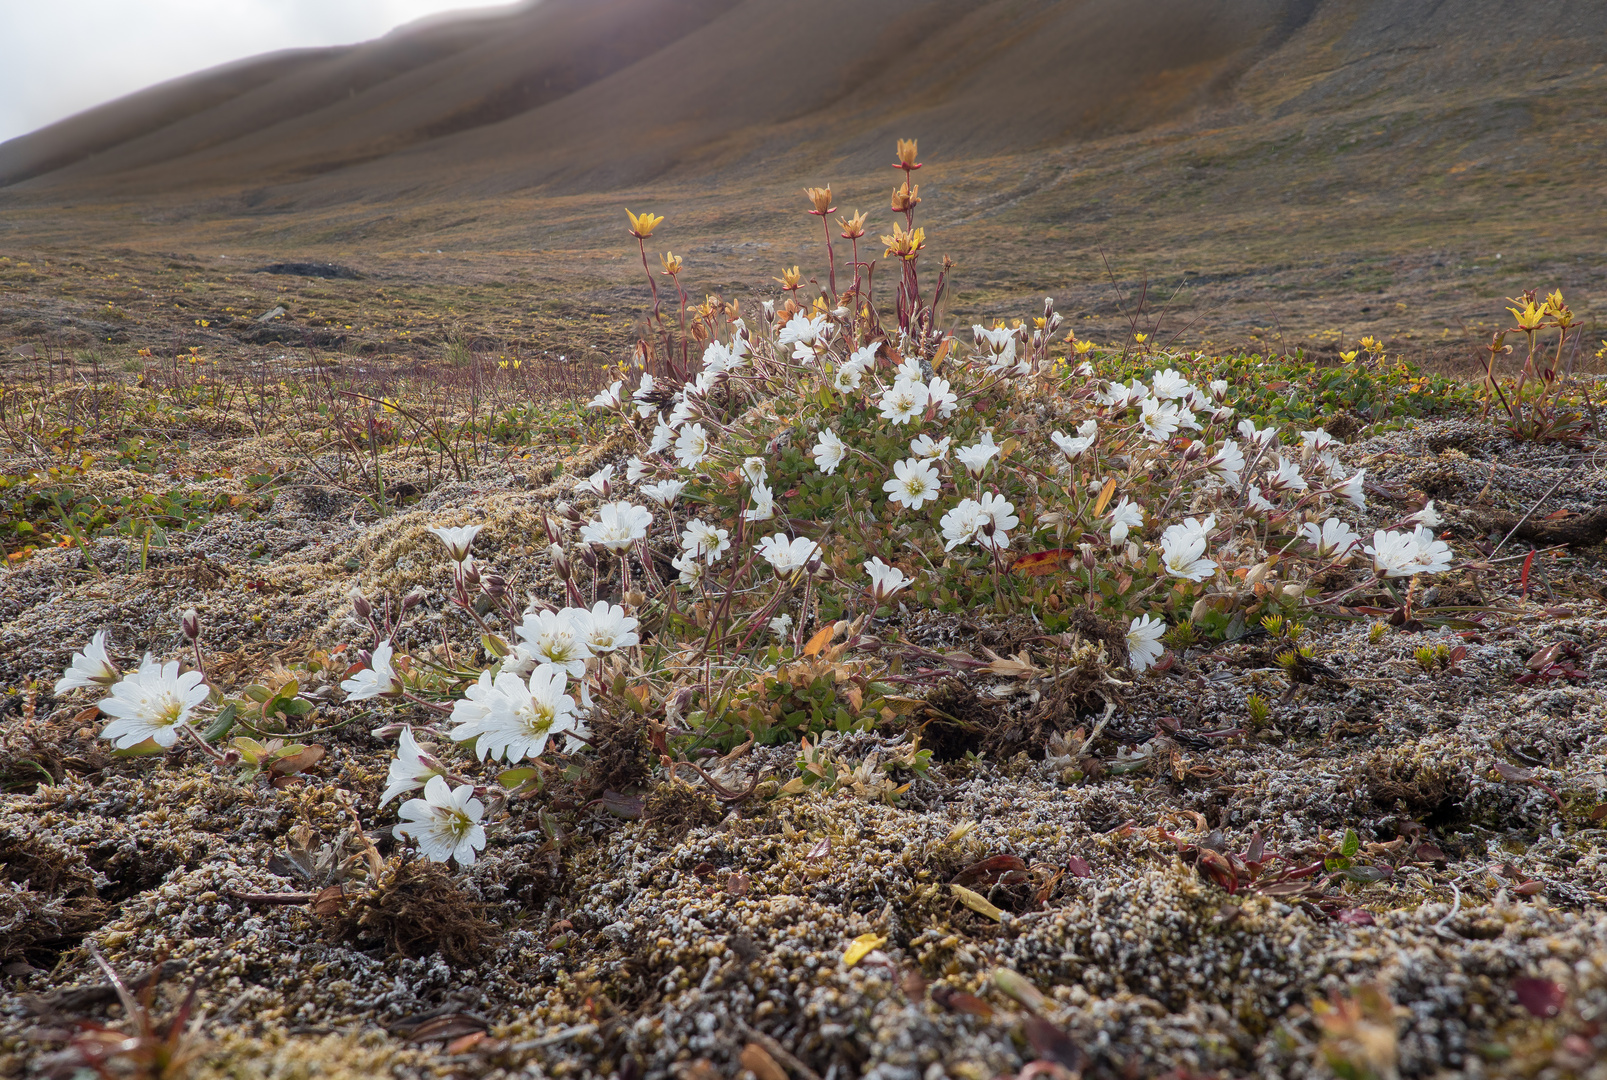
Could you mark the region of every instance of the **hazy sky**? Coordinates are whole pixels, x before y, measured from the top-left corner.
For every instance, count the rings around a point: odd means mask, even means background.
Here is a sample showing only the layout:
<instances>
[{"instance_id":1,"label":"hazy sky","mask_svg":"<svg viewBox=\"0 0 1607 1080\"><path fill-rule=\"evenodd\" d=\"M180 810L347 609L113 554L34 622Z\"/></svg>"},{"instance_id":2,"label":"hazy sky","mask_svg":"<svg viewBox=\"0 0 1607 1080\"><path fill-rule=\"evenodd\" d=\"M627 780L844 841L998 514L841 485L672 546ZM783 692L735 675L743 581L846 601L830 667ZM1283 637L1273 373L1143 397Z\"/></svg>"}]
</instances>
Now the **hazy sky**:
<instances>
[{"instance_id":1,"label":"hazy sky","mask_svg":"<svg viewBox=\"0 0 1607 1080\"><path fill-rule=\"evenodd\" d=\"M459 9L493 6L497 0L0 0L0 143L61 118L157 82L258 53L284 48L352 43L378 36L397 26L429 14Z\"/></svg>"}]
</instances>

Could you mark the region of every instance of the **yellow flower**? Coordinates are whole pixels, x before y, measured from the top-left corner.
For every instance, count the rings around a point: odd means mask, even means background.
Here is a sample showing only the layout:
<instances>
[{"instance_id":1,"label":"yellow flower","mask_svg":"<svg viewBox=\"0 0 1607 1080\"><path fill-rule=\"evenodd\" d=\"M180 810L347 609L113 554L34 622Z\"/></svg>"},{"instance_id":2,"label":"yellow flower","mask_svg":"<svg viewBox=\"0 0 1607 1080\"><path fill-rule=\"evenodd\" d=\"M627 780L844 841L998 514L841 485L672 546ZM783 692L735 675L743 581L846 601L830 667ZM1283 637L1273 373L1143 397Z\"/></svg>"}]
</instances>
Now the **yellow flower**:
<instances>
[{"instance_id":1,"label":"yellow flower","mask_svg":"<svg viewBox=\"0 0 1607 1080\"><path fill-rule=\"evenodd\" d=\"M1559 327L1566 330L1573 325L1575 320L1573 314L1565 303L1560 290L1548 294L1545 308L1555 318Z\"/></svg>"},{"instance_id":2,"label":"yellow flower","mask_svg":"<svg viewBox=\"0 0 1607 1080\"><path fill-rule=\"evenodd\" d=\"M784 289L793 290L800 288L803 281L799 265L788 269L784 268L782 277L773 279L782 284Z\"/></svg>"},{"instance_id":3,"label":"yellow flower","mask_svg":"<svg viewBox=\"0 0 1607 1080\"><path fill-rule=\"evenodd\" d=\"M1541 327L1548 314L1548 308L1545 304L1537 306L1532 297L1526 297L1522 300L1508 298L1512 304L1522 303L1524 308L1511 307L1507 308L1515 316L1520 330L1531 332Z\"/></svg>"},{"instance_id":4,"label":"yellow flower","mask_svg":"<svg viewBox=\"0 0 1607 1080\"><path fill-rule=\"evenodd\" d=\"M917 150L917 140L910 140L898 139L897 144L898 163L894 167L908 170L922 167L916 162Z\"/></svg>"},{"instance_id":5,"label":"yellow flower","mask_svg":"<svg viewBox=\"0 0 1607 1080\"><path fill-rule=\"evenodd\" d=\"M397 412L397 403L392 399L386 397L382 399L383 412L392 413Z\"/></svg>"},{"instance_id":6,"label":"yellow flower","mask_svg":"<svg viewBox=\"0 0 1607 1080\"><path fill-rule=\"evenodd\" d=\"M918 228L906 233L900 224L895 221L893 234L881 236L881 240L886 249L884 255L888 257L895 255L906 261L914 260L925 245L924 228Z\"/></svg>"},{"instance_id":7,"label":"yellow flower","mask_svg":"<svg viewBox=\"0 0 1607 1080\"><path fill-rule=\"evenodd\" d=\"M660 257L664 269L663 273L670 276L677 275L681 269L683 261L682 257L676 256L671 252L667 252Z\"/></svg>"},{"instance_id":8,"label":"yellow flower","mask_svg":"<svg viewBox=\"0 0 1607 1080\"><path fill-rule=\"evenodd\" d=\"M1372 354L1376 354L1382 351L1382 345L1378 340L1369 335L1361 339L1360 344L1363 349Z\"/></svg>"},{"instance_id":9,"label":"yellow flower","mask_svg":"<svg viewBox=\"0 0 1607 1080\"><path fill-rule=\"evenodd\" d=\"M1076 340L1073 346L1077 354L1083 355L1091 351L1092 343L1088 341Z\"/></svg>"},{"instance_id":10,"label":"yellow flower","mask_svg":"<svg viewBox=\"0 0 1607 1080\"><path fill-rule=\"evenodd\" d=\"M1607 339L1603 339L1601 343L1602 347L1595 353L1596 359L1607 359Z\"/></svg>"},{"instance_id":11,"label":"yellow flower","mask_svg":"<svg viewBox=\"0 0 1607 1080\"><path fill-rule=\"evenodd\" d=\"M1354 362L1359 354L1359 350L1353 350L1346 352L1340 352L1341 361L1347 364Z\"/></svg>"},{"instance_id":12,"label":"yellow flower","mask_svg":"<svg viewBox=\"0 0 1607 1080\"><path fill-rule=\"evenodd\" d=\"M1035 329L1042 330L1046 327L1047 319L1043 317L1035 317L1033 321Z\"/></svg>"},{"instance_id":13,"label":"yellow flower","mask_svg":"<svg viewBox=\"0 0 1607 1080\"><path fill-rule=\"evenodd\" d=\"M843 230L842 235L843 239L855 240L865 235L865 226L866 215L856 210L851 218L845 219L840 216L837 220Z\"/></svg>"},{"instance_id":14,"label":"yellow flower","mask_svg":"<svg viewBox=\"0 0 1607 1080\"><path fill-rule=\"evenodd\" d=\"M645 212L639 216L627 210L627 214L631 223L630 232L632 236L642 240L649 238L657 227L665 220L662 216L656 216L650 212Z\"/></svg>"},{"instance_id":15,"label":"yellow flower","mask_svg":"<svg viewBox=\"0 0 1607 1080\"><path fill-rule=\"evenodd\" d=\"M1148 339L1148 335L1144 333L1135 333L1135 341L1140 344L1145 343Z\"/></svg>"},{"instance_id":16,"label":"yellow flower","mask_svg":"<svg viewBox=\"0 0 1607 1080\"><path fill-rule=\"evenodd\" d=\"M912 188L907 181L892 193L892 209L897 212L906 212L912 210L920 204L921 200L918 194L919 184Z\"/></svg>"},{"instance_id":17,"label":"yellow flower","mask_svg":"<svg viewBox=\"0 0 1607 1080\"><path fill-rule=\"evenodd\" d=\"M816 188L810 187L804 189L806 196L812 203L814 208L810 213L816 216L823 216L835 212L836 208L831 205L832 195L830 185L823 188Z\"/></svg>"}]
</instances>

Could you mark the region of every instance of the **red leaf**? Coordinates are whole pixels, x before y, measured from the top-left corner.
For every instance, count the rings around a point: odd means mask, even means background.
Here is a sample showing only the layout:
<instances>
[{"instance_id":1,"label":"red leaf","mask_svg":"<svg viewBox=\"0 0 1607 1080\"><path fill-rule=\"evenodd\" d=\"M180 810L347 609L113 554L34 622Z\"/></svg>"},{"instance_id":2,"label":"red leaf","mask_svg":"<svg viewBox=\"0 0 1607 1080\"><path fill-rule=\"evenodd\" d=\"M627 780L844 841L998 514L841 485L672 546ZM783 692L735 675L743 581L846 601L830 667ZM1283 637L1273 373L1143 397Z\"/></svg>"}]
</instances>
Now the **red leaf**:
<instances>
[{"instance_id":1,"label":"red leaf","mask_svg":"<svg viewBox=\"0 0 1607 1080\"><path fill-rule=\"evenodd\" d=\"M1078 558L1079 553L1072 549L1055 549L1040 552L1026 553L1016 558L1011 567L1013 571L1032 576L1041 576L1051 574Z\"/></svg>"},{"instance_id":2,"label":"red leaf","mask_svg":"<svg viewBox=\"0 0 1607 1080\"><path fill-rule=\"evenodd\" d=\"M1026 871L1026 863L1018 857L1009 855L998 855L977 862L961 870L952 880L951 884L967 885L978 882L989 884L995 884L1008 873Z\"/></svg>"},{"instance_id":3,"label":"red leaf","mask_svg":"<svg viewBox=\"0 0 1607 1080\"><path fill-rule=\"evenodd\" d=\"M951 1012L962 1013L979 1017L985 1020L991 1019L994 1011L987 1002L969 993L954 990L946 986L937 986L930 991L930 997L942 1007Z\"/></svg>"},{"instance_id":4,"label":"red leaf","mask_svg":"<svg viewBox=\"0 0 1607 1080\"><path fill-rule=\"evenodd\" d=\"M1372 913L1364 909L1355 908L1338 911L1334 916L1335 920L1341 923L1350 925L1367 926L1376 925L1376 921Z\"/></svg>"},{"instance_id":5,"label":"red leaf","mask_svg":"<svg viewBox=\"0 0 1607 1080\"><path fill-rule=\"evenodd\" d=\"M1067 871L1077 878L1087 879L1092 877L1092 872L1089 863L1082 856L1072 855L1067 862ZM1607 804L1598 809L1607 810Z\"/></svg>"},{"instance_id":6,"label":"red leaf","mask_svg":"<svg viewBox=\"0 0 1607 1080\"><path fill-rule=\"evenodd\" d=\"M1529 577L1531 568L1537 551L1531 547L1531 550L1523 562L1520 577L1520 582L1522 587L1521 596L1521 600L1526 600L1529 586Z\"/></svg>"},{"instance_id":7,"label":"red leaf","mask_svg":"<svg viewBox=\"0 0 1607 1080\"><path fill-rule=\"evenodd\" d=\"M1434 862L1448 862L1447 856L1437 845L1425 841L1420 843L1415 847L1412 858L1417 861Z\"/></svg>"},{"instance_id":8,"label":"red leaf","mask_svg":"<svg viewBox=\"0 0 1607 1080\"><path fill-rule=\"evenodd\" d=\"M1058 1063L1068 1069L1078 1069L1081 1056L1077 1046L1069 1034L1059 1027L1037 1016L1029 1016L1024 1026L1027 1039L1042 1058Z\"/></svg>"},{"instance_id":9,"label":"red leaf","mask_svg":"<svg viewBox=\"0 0 1607 1080\"><path fill-rule=\"evenodd\" d=\"M1566 1000L1566 991L1562 986L1550 980L1537 978L1518 978L1513 981L1512 988L1519 1003L1533 1016L1547 1018L1558 1016Z\"/></svg>"}]
</instances>

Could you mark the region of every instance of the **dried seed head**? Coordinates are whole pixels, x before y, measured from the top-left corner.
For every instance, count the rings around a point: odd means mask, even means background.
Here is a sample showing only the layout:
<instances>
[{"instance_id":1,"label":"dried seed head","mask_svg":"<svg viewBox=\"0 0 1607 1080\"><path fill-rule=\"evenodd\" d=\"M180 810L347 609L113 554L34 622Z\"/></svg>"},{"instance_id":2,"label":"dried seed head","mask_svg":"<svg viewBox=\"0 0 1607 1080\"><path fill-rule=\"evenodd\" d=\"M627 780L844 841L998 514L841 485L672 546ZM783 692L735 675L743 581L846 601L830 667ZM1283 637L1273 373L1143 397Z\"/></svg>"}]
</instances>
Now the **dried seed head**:
<instances>
[{"instance_id":1,"label":"dried seed head","mask_svg":"<svg viewBox=\"0 0 1607 1080\"><path fill-rule=\"evenodd\" d=\"M201 627L200 616L194 607L186 610L181 617L181 630L186 640L192 642L198 640L201 634Z\"/></svg>"}]
</instances>

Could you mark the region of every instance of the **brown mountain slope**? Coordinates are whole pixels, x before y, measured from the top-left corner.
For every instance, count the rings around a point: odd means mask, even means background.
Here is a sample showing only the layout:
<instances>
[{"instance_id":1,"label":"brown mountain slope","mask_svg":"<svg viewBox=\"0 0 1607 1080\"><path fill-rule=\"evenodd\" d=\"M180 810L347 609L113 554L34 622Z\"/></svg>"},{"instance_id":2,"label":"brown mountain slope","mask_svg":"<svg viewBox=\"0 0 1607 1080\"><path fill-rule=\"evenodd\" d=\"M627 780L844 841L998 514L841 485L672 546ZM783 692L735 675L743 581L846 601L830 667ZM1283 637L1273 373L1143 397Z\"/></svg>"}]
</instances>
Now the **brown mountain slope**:
<instances>
[{"instance_id":1,"label":"brown mountain slope","mask_svg":"<svg viewBox=\"0 0 1607 1080\"><path fill-rule=\"evenodd\" d=\"M1083 0L1061 3L951 0L819 0L806 11L763 0L546 0L504 13L436 23L360 46L269 57L155 88L0 146L0 181L35 191L149 193L286 183L372 163L349 178L314 185L326 197L418 185L500 191L535 184L583 188L641 181L668 167L704 168L772 156L803 136L853 150L881 144L894 126L923 128L961 154L1006 152L1106 131L1140 129L1212 98L1302 19L1310 0Z\"/></svg>"}]
</instances>

